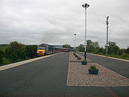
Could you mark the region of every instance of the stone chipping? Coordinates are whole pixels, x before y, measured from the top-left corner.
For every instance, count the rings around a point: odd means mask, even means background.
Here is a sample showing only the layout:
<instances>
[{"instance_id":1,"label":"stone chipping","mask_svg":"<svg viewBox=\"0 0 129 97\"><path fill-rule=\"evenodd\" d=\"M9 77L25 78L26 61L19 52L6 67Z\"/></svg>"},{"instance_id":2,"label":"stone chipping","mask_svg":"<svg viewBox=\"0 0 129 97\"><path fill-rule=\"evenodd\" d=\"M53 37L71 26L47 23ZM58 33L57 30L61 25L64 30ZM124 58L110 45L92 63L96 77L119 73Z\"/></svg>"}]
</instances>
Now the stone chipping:
<instances>
[{"instance_id":1,"label":"stone chipping","mask_svg":"<svg viewBox=\"0 0 129 97\"><path fill-rule=\"evenodd\" d=\"M71 51L69 54L69 64L68 69L67 82L67 86L91 86L106 87L110 87L125 86L129 86L129 79L117 73L116 72L109 69L101 65L96 63L92 63L91 59L86 59L89 61L91 61L86 65L81 65L81 61L78 61L75 57ZM93 75L88 73L88 68L89 70L90 66L94 66L93 65L97 67L99 70L99 71L98 75ZM83 58L82 59L83 61Z\"/></svg>"}]
</instances>

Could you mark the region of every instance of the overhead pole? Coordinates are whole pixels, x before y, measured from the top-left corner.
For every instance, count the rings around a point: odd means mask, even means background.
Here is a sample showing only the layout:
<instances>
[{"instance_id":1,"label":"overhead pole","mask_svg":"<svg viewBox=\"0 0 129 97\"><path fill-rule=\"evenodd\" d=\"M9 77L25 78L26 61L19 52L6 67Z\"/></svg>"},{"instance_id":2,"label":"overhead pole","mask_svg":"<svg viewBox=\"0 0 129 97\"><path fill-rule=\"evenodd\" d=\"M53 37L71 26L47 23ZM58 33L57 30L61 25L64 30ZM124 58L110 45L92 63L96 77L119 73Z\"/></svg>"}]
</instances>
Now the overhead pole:
<instances>
[{"instance_id":1,"label":"overhead pole","mask_svg":"<svg viewBox=\"0 0 129 97\"><path fill-rule=\"evenodd\" d=\"M75 53L76 51L76 33L74 35L75 37L75 41L74 39L75 45Z\"/></svg>"},{"instance_id":2,"label":"overhead pole","mask_svg":"<svg viewBox=\"0 0 129 97\"><path fill-rule=\"evenodd\" d=\"M109 16L107 16L106 19L106 55L108 55L108 50L109 42L108 38L109 26Z\"/></svg>"},{"instance_id":3,"label":"overhead pole","mask_svg":"<svg viewBox=\"0 0 129 97\"><path fill-rule=\"evenodd\" d=\"M81 6L84 8L85 8L85 42L84 43L85 47L84 58L86 61L87 55L87 48L86 50L87 46L87 42L86 38L87 28L86 30L87 25L86 20L87 22L87 16L86 18L87 14L87 9L90 5L86 3Z\"/></svg>"}]
</instances>

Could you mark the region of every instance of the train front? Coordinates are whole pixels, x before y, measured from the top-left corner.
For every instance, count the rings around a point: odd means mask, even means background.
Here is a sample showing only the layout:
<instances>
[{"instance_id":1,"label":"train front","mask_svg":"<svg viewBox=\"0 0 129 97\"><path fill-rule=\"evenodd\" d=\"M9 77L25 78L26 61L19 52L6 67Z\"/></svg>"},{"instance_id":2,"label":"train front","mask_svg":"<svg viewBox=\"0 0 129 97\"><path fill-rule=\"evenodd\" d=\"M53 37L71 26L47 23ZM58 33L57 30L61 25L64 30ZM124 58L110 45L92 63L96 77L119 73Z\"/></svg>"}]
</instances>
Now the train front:
<instances>
[{"instance_id":1,"label":"train front","mask_svg":"<svg viewBox=\"0 0 129 97\"><path fill-rule=\"evenodd\" d=\"M37 55L40 56L44 56L46 52L45 47L43 47L39 46L37 49Z\"/></svg>"}]
</instances>

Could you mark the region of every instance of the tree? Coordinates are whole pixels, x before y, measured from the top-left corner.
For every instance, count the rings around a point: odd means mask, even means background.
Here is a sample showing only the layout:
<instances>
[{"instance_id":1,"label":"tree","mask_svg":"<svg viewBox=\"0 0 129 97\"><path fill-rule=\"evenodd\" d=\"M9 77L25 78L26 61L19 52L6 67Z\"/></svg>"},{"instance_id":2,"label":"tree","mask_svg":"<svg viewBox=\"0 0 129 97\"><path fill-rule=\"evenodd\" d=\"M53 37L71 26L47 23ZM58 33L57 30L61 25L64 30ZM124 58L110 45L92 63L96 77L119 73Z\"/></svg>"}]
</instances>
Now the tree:
<instances>
[{"instance_id":1,"label":"tree","mask_svg":"<svg viewBox=\"0 0 129 97\"><path fill-rule=\"evenodd\" d=\"M67 44L65 44L64 43L63 48L71 48L71 45Z\"/></svg>"},{"instance_id":2,"label":"tree","mask_svg":"<svg viewBox=\"0 0 129 97\"><path fill-rule=\"evenodd\" d=\"M115 42L111 42L110 40L108 50L109 55L110 54L119 54L120 50L120 49L116 44Z\"/></svg>"},{"instance_id":3,"label":"tree","mask_svg":"<svg viewBox=\"0 0 129 97\"><path fill-rule=\"evenodd\" d=\"M119 55L124 55L122 54L126 53L126 49L120 49L119 51Z\"/></svg>"},{"instance_id":4,"label":"tree","mask_svg":"<svg viewBox=\"0 0 129 97\"><path fill-rule=\"evenodd\" d=\"M37 56L36 50L37 52L37 46L35 45L28 45L25 47L25 51L26 57L31 58L33 58Z\"/></svg>"},{"instance_id":5,"label":"tree","mask_svg":"<svg viewBox=\"0 0 129 97\"><path fill-rule=\"evenodd\" d=\"M99 49L99 45L98 42L92 42L91 40L87 40L87 51L90 52L95 52Z\"/></svg>"},{"instance_id":6,"label":"tree","mask_svg":"<svg viewBox=\"0 0 129 97\"><path fill-rule=\"evenodd\" d=\"M78 51L83 52L85 51L84 45L80 44L77 48Z\"/></svg>"},{"instance_id":7,"label":"tree","mask_svg":"<svg viewBox=\"0 0 129 97\"><path fill-rule=\"evenodd\" d=\"M97 42L93 42L92 44L94 48L99 48L99 43Z\"/></svg>"},{"instance_id":8,"label":"tree","mask_svg":"<svg viewBox=\"0 0 129 97\"><path fill-rule=\"evenodd\" d=\"M87 40L87 52L92 52L94 48L93 49L92 41L91 40Z\"/></svg>"},{"instance_id":9,"label":"tree","mask_svg":"<svg viewBox=\"0 0 129 97\"><path fill-rule=\"evenodd\" d=\"M105 54L105 49L103 48L97 48L99 49L95 52L101 54Z\"/></svg>"},{"instance_id":10,"label":"tree","mask_svg":"<svg viewBox=\"0 0 129 97\"><path fill-rule=\"evenodd\" d=\"M129 54L129 46L126 50L126 53Z\"/></svg>"},{"instance_id":11,"label":"tree","mask_svg":"<svg viewBox=\"0 0 129 97\"><path fill-rule=\"evenodd\" d=\"M16 61L25 59L26 58L25 53L25 45L22 44L15 41L13 43L12 41L6 49L5 48L5 53L6 57L12 60L12 61Z\"/></svg>"}]
</instances>

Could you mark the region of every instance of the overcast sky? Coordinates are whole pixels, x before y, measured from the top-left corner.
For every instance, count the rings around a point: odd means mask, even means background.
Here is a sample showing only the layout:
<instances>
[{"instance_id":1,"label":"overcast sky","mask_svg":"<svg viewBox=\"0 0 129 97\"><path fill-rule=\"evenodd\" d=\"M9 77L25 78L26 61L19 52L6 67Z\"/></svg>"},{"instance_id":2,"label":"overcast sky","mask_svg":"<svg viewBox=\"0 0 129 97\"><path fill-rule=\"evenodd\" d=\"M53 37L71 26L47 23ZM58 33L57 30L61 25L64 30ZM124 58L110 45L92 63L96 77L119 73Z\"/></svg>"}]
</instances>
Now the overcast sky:
<instances>
[{"instance_id":1,"label":"overcast sky","mask_svg":"<svg viewBox=\"0 0 129 97\"><path fill-rule=\"evenodd\" d=\"M0 0L0 44L12 42L10 41L18 41L27 44L38 44L42 43L55 44L62 44L67 43L73 45L75 44L73 43L74 37L74 33L78 34L77 35L77 45L85 43L84 42L84 9L81 5L86 2L90 4L90 6L87 11L87 39L88 39L99 42L100 46L104 46L105 45L106 33L106 23L105 25L106 16L110 16L109 21L110 22L109 27L109 40L112 41L116 42L121 48L127 48L129 45L129 0Z\"/></svg>"}]
</instances>

